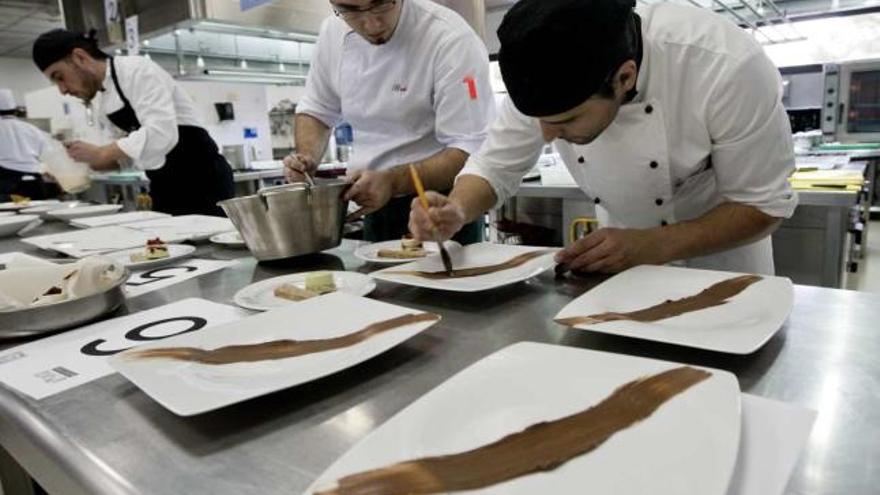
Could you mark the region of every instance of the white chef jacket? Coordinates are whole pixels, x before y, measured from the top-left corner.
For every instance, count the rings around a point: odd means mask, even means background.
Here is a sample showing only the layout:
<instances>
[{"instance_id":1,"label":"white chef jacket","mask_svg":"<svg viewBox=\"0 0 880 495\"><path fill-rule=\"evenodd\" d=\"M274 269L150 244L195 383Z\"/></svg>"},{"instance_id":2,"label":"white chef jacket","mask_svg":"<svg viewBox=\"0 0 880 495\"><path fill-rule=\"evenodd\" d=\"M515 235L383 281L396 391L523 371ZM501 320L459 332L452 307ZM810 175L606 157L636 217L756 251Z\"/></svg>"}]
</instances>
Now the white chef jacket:
<instances>
[{"instance_id":1,"label":"white chef jacket","mask_svg":"<svg viewBox=\"0 0 880 495\"><path fill-rule=\"evenodd\" d=\"M646 224L645 218L624 218L597 205L597 213L603 226L641 228L698 218L724 201L750 205L775 218L789 218L798 202L786 178L795 170L790 125L781 101L781 80L777 70L751 36L724 18L701 9L662 2L637 10L642 19L643 55L636 86L638 94L632 105L650 101L661 107L666 130L664 147L668 150L667 200L657 200L657 216ZM497 195L499 205L517 193L523 175L533 167L544 143L538 119L523 116L507 98L481 150L470 158L459 175L477 175L489 182ZM724 253L685 262L688 266L757 273L773 273L772 250L769 238ZM578 146L559 140L554 143L568 169L577 180L590 165L590 145ZM578 182L587 195L597 199L610 190L595 190L593 184ZM637 148L649 136L625 135L626 146ZM636 173L650 174L659 164L645 162ZM626 183L603 181L606 188L626 188ZM626 191L634 201L651 198L640 198L641 191ZM612 135L619 116L604 132Z\"/></svg>"},{"instance_id":2,"label":"white chef jacket","mask_svg":"<svg viewBox=\"0 0 880 495\"><path fill-rule=\"evenodd\" d=\"M13 117L1 117L0 122L0 167L18 172L33 174L39 174L40 156L46 144L50 138L47 134L33 125Z\"/></svg>"},{"instance_id":3,"label":"white chef jacket","mask_svg":"<svg viewBox=\"0 0 880 495\"><path fill-rule=\"evenodd\" d=\"M354 142L349 165L351 169L382 170L427 158L449 147L460 149L470 154L476 152L485 138L494 103L489 80L488 55L482 40L456 12L427 0L402 0L402 14L392 38L383 45L373 45L355 32L342 20L334 16L326 19L322 26L309 72L304 99L298 104L297 112L311 115L330 127L345 121L352 126Z\"/></svg>"},{"instance_id":4,"label":"white chef jacket","mask_svg":"<svg viewBox=\"0 0 880 495\"><path fill-rule=\"evenodd\" d=\"M178 142L178 126L185 125L203 127L194 104L190 98L175 82L167 72L151 60L136 56L115 56L114 60L120 88L134 110L142 128L126 136L105 117L123 108L123 103L116 90L111 75L109 59L102 89L92 103L105 127L111 129L118 136L123 136L115 142L123 152L131 159L134 166L141 170L156 170L164 165L166 156Z\"/></svg>"}]
</instances>

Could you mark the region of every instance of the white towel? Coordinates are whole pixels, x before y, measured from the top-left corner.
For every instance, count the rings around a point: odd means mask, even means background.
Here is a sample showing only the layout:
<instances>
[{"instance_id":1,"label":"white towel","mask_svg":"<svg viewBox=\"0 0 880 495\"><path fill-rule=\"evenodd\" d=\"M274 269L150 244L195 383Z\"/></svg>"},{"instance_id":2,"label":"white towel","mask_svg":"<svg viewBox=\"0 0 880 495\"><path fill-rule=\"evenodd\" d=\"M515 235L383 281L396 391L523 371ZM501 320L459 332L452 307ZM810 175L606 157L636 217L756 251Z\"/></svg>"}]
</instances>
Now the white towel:
<instances>
[{"instance_id":1,"label":"white towel","mask_svg":"<svg viewBox=\"0 0 880 495\"><path fill-rule=\"evenodd\" d=\"M23 264L19 263L16 268L0 271L0 311L10 311L60 302L72 299L85 297L108 290L112 286L121 279L125 269L110 258L95 256L82 259L75 263L63 265L51 263L35 263L31 260L25 260Z\"/></svg>"}]
</instances>

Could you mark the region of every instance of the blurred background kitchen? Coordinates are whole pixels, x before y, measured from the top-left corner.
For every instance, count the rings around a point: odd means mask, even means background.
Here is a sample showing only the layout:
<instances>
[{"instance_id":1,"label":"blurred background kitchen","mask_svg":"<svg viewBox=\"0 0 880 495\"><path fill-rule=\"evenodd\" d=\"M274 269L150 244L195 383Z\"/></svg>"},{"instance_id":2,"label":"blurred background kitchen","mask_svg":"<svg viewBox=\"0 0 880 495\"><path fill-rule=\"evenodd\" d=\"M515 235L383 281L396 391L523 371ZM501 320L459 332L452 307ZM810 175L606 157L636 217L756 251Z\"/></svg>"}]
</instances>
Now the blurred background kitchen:
<instances>
[{"instance_id":1,"label":"blurred background kitchen","mask_svg":"<svg viewBox=\"0 0 880 495\"><path fill-rule=\"evenodd\" d=\"M281 158L295 150L292 118L302 95L316 36L322 19L331 14L329 1L323 0L0 0L0 87L12 88L21 113L32 123L60 139L81 139L101 144L110 139L81 101L63 96L38 72L31 59L31 46L38 35L56 27L85 31L96 28L106 53L147 56L170 73L195 101L206 127L234 169L238 196L282 182ZM791 277L795 283L880 292L880 227L870 221L880 218L880 194L875 180L880 151L880 4L873 0L679 0L724 14L754 35L780 69L784 86L784 102L791 119L798 171L792 180L801 193L799 210L773 235L777 273ZM487 237L498 242L557 245L568 244L579 229L589 228L594 214L591 201L585 198L549 145L516 197L489 216ZM80 198L102 202L118 202L130 209L138 208L138 196L149 192L149 182L140 172L119 172L93 176L92 187ZM513 0L449 0L441 2L460 12L483 37L491 55L498 52L496 29ZM343 175L353 146L350 126L337 127L319 172L324 176ZM493 62L493 89L500 100L506 89ZM346 231L357 237L356 224Z\"/></svg>"}]
</instances>

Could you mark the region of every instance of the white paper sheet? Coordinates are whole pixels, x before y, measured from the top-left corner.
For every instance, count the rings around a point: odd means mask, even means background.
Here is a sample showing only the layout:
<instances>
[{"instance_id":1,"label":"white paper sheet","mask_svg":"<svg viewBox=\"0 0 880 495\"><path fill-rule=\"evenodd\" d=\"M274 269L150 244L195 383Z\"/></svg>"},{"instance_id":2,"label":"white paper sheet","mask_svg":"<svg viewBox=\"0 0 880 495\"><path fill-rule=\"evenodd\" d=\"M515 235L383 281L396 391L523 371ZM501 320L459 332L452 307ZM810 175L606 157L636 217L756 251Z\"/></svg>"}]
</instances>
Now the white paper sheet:
<instances>
[{"instance_id":1,"label":"white paper sheet","mask_svg":"<svg viewBox=\"0 0 880 495\"><path fill-rule=\"evenodd\" d=\"M132 298L185 281L197 277L237 264L237 260L184 259L179 262L133 273L124 286L127 297Z\"/></svg>"},{"instance_id":2,"label":"white paper sheet","mask_svg":"<svg viewBox=\"0 0 880 495\"><path fill-rule=\"evenodd\" d=\"M9 261L22 253L18 252L10 252L6 253L0 253L0 265L3 265L2 268L5 268L5 266Z\"/></svg>"},{"instance_id":3,"label":"white paper sheet","mask_svg":"<svg viewBox=\"0 0 880 495\"><path fill-rule=\"evenodd\" d=\"M808 438L817 412L799 406L747 394L742 394L742 425L739 454L736 468L727 495L778 495L783 493L793 469Z\"/></svg>"},{"instance_id":4,"label":"white paper sheet","mask_svg":"<svg viewBox=\"0 0 880 495\"><path fill-rule=\"evenodd\" d=\"M72 330L0 352L0 382L36 399L41 399L109 375L115 371L106 362L110 356L135 346L239 319L247 313L235 307L216 303L201 299L191 298L153 309L93 324L76 330Z\"/></svg>"}]
</instances>

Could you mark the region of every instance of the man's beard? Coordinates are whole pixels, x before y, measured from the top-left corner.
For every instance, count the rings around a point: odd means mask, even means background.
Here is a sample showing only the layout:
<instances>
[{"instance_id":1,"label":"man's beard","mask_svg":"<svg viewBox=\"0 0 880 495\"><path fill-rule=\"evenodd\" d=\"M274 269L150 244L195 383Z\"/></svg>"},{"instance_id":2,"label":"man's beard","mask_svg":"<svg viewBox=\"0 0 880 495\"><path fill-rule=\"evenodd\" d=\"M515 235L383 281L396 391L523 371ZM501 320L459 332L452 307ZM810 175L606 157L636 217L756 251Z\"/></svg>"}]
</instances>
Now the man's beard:
<instances>
[{"instance_id":1,"label":"man's beard","mask_svg":"<svg viewBox=\"0 0 880 495\"><path fill-rule=\"evenodd\" d=\"M99 80L89 72L78 66L74 65L74 71L83 83L83 89L85 94L79 96L85 103L90 103L102 86L102 81Z\"/></svg>"}]
</instances>

